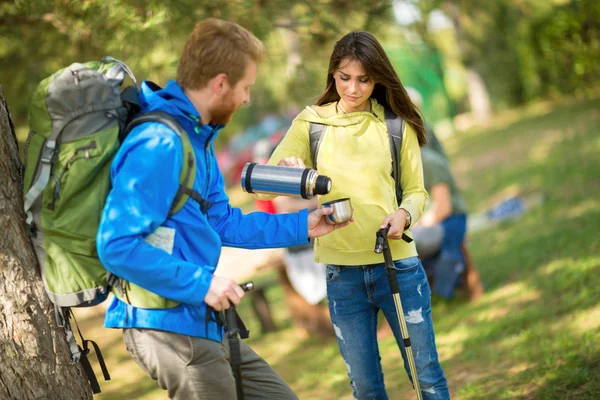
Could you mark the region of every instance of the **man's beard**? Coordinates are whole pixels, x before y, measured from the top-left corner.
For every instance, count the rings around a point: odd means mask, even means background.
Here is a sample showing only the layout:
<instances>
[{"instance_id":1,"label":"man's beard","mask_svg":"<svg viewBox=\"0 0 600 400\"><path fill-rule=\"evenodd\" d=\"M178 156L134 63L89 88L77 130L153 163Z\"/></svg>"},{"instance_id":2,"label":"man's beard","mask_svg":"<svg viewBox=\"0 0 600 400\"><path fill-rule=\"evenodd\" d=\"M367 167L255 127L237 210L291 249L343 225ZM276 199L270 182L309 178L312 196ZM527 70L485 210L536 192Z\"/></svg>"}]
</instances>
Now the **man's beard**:
<instances>
[{"instance_id":1,"label":"man's beard","mask_svg":"<svg viewBox=\"0 0 600 400\"><path fill-rule=\"evenodd\" d=\"M221 105L217 108L212 110L211 117L211 123L216 124L221 124L225 125L229 123L238 107L236 105L233 99L233 96L228 96L228 98L224 99Z\"/></svg>"}]
</instances>

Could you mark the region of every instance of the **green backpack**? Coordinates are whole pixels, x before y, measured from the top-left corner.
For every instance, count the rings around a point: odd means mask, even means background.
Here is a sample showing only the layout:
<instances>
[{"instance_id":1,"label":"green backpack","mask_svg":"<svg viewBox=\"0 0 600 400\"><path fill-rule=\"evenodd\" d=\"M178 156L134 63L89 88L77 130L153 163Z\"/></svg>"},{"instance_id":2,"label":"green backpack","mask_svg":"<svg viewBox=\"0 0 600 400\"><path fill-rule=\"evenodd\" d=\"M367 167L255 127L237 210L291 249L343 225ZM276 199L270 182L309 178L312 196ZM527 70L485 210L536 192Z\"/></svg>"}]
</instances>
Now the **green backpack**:
<instances>
[{"instance_id":1,"label":"green backpack","mask_svg":"<svg viewBox=\"0 0 600 400\"><path fill-rule=\"evenodd\" d=\"M184 163L180 176L180 190L170 210L171 214L177 213L190 196L197 194L192 189L196 172L194 151L186 133L175 118L166 113L152 112L132 119L139 110L137 102L137 83L131 70L123 63L111 57L105 57L100 61L72 64L40 82L29 101L29 122L30 132L25 145L25 166L23 180L26 222L37 257L46 291L54 305L58 325L64 327L72 354L71 363L82 362L95 394L101 391L87 360L88 343L92 344L98 354L97 344L83 339L83 349L76 344L69 322L70 308L93 306L105 301L112 286L121 289L121 281L106 270L99 261L96 246L96 235L104 204L110 188L110 170L111 162L124 138L133 127L145 122L159 122L166 125L180 136L184 150ZM105 379L109 379L102 357L98 355ZM128 75L133 84L125 83Z\"/></svg>"}]
</instances>

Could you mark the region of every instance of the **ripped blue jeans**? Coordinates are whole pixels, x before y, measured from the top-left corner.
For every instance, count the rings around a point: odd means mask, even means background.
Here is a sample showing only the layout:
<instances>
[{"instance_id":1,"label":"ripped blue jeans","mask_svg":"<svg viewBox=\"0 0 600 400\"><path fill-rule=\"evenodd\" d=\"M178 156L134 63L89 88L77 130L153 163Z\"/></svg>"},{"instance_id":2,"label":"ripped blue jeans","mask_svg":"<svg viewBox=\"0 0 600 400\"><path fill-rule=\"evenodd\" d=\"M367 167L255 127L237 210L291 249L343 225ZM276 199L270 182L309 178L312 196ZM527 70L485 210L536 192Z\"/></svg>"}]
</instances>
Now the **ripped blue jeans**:
<instances>
[{"instance_id":1,"label":"ripped blue jeans","mask_svg":"<svg viewBox=\"0 0 600 400\"><path fill-rule=\"evenodd\" d=\"M354 392L354 398L361 400L372 399L381 400L388 399L385 388L377 337L378 312L381 308L392 329L404 360L404 368L412 381L401 334L400 327L384 264L347 267L334 265L327 265L327 294L330 313L340 350L345 362ZM422 265L418 256L394 261L400 289L400 297L407 325L423 399L427 400L450 399L445 376L438 360L431 313L431 291ZM389 373L399 373L398 369Z\"/></svg>"}]
</instances>

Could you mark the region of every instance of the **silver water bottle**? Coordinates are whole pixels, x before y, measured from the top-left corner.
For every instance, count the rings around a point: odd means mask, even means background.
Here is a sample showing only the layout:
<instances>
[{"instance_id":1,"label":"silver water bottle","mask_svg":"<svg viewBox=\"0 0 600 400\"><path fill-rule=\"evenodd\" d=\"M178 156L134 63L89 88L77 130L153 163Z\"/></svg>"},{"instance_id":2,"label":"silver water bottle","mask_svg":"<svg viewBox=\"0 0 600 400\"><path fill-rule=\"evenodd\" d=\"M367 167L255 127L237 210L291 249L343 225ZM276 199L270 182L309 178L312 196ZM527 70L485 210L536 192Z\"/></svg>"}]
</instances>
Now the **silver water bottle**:
<instances>
[{"instance_id":1,"label":"silver water bottle","mask_svg":"<svg viewBox=\"0 0 600 400\"><path fill-rule=\"evenodd\" d=\"M255 163L246 163L241 174L241 184L244 191L250 193L262 193L289 196L300 197L304 199L310 199L316 195L320 195L329 194L332 184L330 177L319 175L316 170L309 168L298 168L267 165Z\"/></svg>"}]
</instances>

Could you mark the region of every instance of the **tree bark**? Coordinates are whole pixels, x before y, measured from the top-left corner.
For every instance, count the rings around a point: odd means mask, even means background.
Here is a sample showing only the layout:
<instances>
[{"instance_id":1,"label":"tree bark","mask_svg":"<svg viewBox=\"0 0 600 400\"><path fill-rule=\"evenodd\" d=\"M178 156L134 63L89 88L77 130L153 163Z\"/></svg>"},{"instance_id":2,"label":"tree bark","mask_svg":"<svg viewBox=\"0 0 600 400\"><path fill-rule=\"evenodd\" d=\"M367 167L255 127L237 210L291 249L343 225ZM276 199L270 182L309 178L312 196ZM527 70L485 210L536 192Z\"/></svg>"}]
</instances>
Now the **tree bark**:
<instances>
[{"instance_id":1,"label":"tree bark","mask_svg":"<svg viewBox=\"0 0 600 400\"><path fill-rule=\"evenodd\" d=\"M25 230L21 182L21 163L13 124L0 85L0 312L0 399L92 399L92 392L80 364L69 365L70 354L64 331L56 326L52 306L46 295L37 266L37 262L31 242Z\"/></svg>"}]
</instances>

